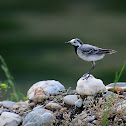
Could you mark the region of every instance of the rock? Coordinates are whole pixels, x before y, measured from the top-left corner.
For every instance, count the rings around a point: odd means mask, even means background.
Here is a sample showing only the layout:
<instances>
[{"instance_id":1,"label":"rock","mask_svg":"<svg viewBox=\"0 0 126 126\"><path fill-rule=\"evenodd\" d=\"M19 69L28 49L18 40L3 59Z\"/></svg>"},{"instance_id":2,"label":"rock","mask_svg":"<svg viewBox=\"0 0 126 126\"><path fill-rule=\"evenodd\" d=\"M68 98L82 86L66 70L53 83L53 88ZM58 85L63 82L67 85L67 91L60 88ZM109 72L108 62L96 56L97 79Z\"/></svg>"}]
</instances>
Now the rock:
<instances>
[{"instance_id":1,"label":"rock","mask_svg":"<svg viewBox=\"0 0 126 126\"><path fill-rule=\"evenodd\" d=\"M32 109L35 105L35 103L34 102L30 103L29 104L29 105Z\"/></svg>"},{"instance_id":2,"label":"rock","mask_svg":"<svg viewBox=\"0 0 126 126\"><path fill-rule=\"evenodd\" d=\"M18 107L23 107L27 108L29 104L28 105L28 101L22 102L24 101L20 101L15 104L16 105L20 106Z\"/></svg>"},{"instance_id":3,"label":"rock","mask_svg":"<svg viewBox=\"0 0 126 126\"><path fill-rule=\"evenodd\" d=\"M117 108L117 111L121 111L126 110L126 103L124 103L120 104Z\"/></svg>"},{"instance_id":4,"label":"rock","mask_svg":"<svg viewBox=\"0 0 126 126\"><path fill-rule=\"evenodd\" d=\"M107 88L114 87L119 87L123 89L125 92L126 90L126 82L118 82L115 84L116 83L111 83L107 85L106 86L107 91L109 89Z\"/></svg>"},{"instance_id":5,"label":"rock","mask_svg":"<svg viewBox=\"0 0 126 126\"><path fill-rule=\"evenodd\" d=\"M27 115L24 120L22 126L41 126L48 125L52 125L52 123L54 119L52 112L48 110L40 108L41 109L36 109L31 112L28 114Z\"/></svg>"},{"instance_id":6,"label":"rock","mask_svg":"<svg viewBox=\"0 0 126 126\"><path fill-rule=\"evenodd\" d=\"M76 90L72 90L70 86L67 91L67 94L72 95L70 94L75 94L76 92Z\"/></svg>"},{"instance_id":7,"label":"rock","mask_svg":"<svg viewBox=\"0 0 126 126\"><path fill-rule=\"evenodd\" d=\"M4 111L4 110L0 108L0 116Z\"/></svg>"},{"instance_id":8,"label":"rock","mask_svg":"<svg viewBox=\"0 0 126 126\"><path fill-rule=\"evenodd\" d=\"M126 116L125 114L122 118L126 123Z\"/></svg>"},{"instance_id":9,"label":"rock","mask_svg":"<svg viewBox=\"0 0 126 126\"><path fill-rule=\"evenodd\" d=\"M29 105L28 102L29 101L22 102L24 101L20 101L18 102L13 106L13 110L14 110L19 113L19 112L24 111L24 113L27 109ZM17 110L19 111L16 111Z\"/></svg>"},{"instance_id":10,"label":"rock","mask_svg":"<svg viewBox=\"0 0 126 126\"><path fill-rule=\"evenodd\" d=\"M91 122L95 120L95 116L88 116L84 119L82 120L86 122Z\"/></svg>"},{"instance_id":11,"label":"rock","mask_svg":"<svg viewBox=\"0 0 126 126\"><path fill-rule=\"evenodd\" d=\"M77 114L76 118L83 119L87 117L87 113L84 111L83 111L78 115Z\"/></svg>"},{"instance_id":12,"label":"rock","mask_svg":"<svg viewBox=\"0 0 126 126\"><path fill-rule=\"evenodd\" d=\"M3 111L6 112L10 112L10 110L6 108L4 108Z\"/></svg>"},{"instance_id":13,"label":"rock","mask_svg":"<svg viewBox=\"0 0 126 126\"><path fill-rule=\"evenodd\" d=\"M63 85L58 81L52 80L48 80L46 81L41 81L36 83L28 90L27 94L29 99L32 100L34 99L34 96L39 95L47 95L48 96L50 94L54 94L58 92L60 90L64 90L65 89Z\"/></svg>"},{"instance_id":14,"label":"rock","mask_svg":"<svg viewBox=\"0 0 126 126\"><path fill-rule=\"evenodd\" d=\"M85 105L83 106L86 106L90 104L92 102L90 100L86 100L83 104Z\"/></svg>"},{"instance_id":15,"label":"rock","mask_svg":"<svg viewBox=\"0 0 126 126\"><path fill-rule=\"evenodd\" d=\"M124 92L123 95L126 99L126 92Z\"/></svg>"},{"instance_id":16,"label":"rock","mask_svg":"<svg viewBox=\"0 0 126 126\"><path fill-rule=\"evenodd\" d=\"M22 119L19 115L14 113L8 112L3 112L1 116L0 117L0 126L6 126L4 125L9 126L17 126L21 123Z\"/></svg>"},{"instance_id":17,"label":"rock","mask_svg":"<svg viewBox=\"0 0 126 126\"><path fill-rule=\"evenodd\" d=\"M58 110L62 109L62 106L57 103L50 102L44 107L50 110Z\"/></svg>"},{"instance_id":18,"label":"rock","mask_svg":"<svg viewBox=\"0 0 126 126\"><path fill-rule=\"evenodd\" d=\"M17 126L18 124L19 123L15 120L14 120L9 123L5 125L7 126Z\"/></svg>"},{"instance_id":19,"label":"rock","mask_svg":"<svg viewBox=\"0 0 126 126\"><path fill-rule=\"evenodd\" d=\"M14 109L18 109L20 107L18 105L14 105L13 108Z\"/></svg>"},{"instance_id":20,"label":"rock","mask_svg":"<svg viewBox=\"0 0 126 126\"><path fill-rule=\"evenodd\" d=\"M86 77L84 76L82 77L78 80L76 90L77 93L82 96L86 96L95 95L97 93L102 92L100 91L105 91L106 90L105 86L102 81L103 80L97 79L92 75L91 74L89 78L84 78ZM87 77L87 75L85 76Z\"/></svg>"},{"instance_id":21,"label":"rock","mask_svg":"<svg viewBox=\"0 0 126 126\"><path fill-rule=\"evenodd\" d=\"M62 113L67 111L67 108L65 107L63 108L61 108L60 111Z\"/></svg>"},{"instance_id":22,"label":"rock","mask_svg":"<svg viewBox=\"0 0 126 126\"><path fill-rule=\"evenodd\" d=\"M75 106L79 108L81 107L83 102L82 99L79 99L75 102Z\"/></svg>"},{"instance_id":23,"label":"rock","mask_svg":"<svg viewBox=\"0 0 126 126\"><path fill-rule=\"evenodd\" d=\"M96 125L97 125L97 120L94 120L92 123Z\"/></svg>"},{"instance_id":24,"label":"rock","mask_svg":"<svg viewBox=\"0 0 126 126\"><path fill-rule=\"evenodd\" d=\"M107 97L112 96L113 92L110 91L106 91L103 96L103 97Z\"/></svg>"},{"instance_id":25,"label":"rock","mask_svg":"<svg viewBox=\"0 0 126 126\"><path fill-rule=\"evenodd\" d=\"M82 121L83 119L87 117L87 113L83 111L79 114L78 115L77 114L73 120L72 119L72 124L71 126L73 126L73 125L76 126L76 125L79 126L84 125L86 123L83 124Z\"/></svg>"},{"instance_id":26,"label":"rock","mask_svg":"<svg viewBox=\"0 0 126 126\"><path fill-rule=\"evenodd\" d=\"M68 95L63 98L64 103L68 104L69 105L75 105L75 102L79 99L78 96L79 95Z\"/></svg>"},{"instance_id":27,"label":"rock","mask_svg":"<svg viewBox=\"0 0 126 126\"><path fill-rule=\"evenodd\" d=\"M86 126L94 126L94 124L88 123L87 122Z\"/></svg>"},{"instance_id":28,"label":"rock","mask_svg":"<svg viewBox=\"0 0 126 126\"><path fill-rule=\"evenodd\" d=\"M123 94L124 91L125 90L120 87L111 87L107 89L109 90L107 91L111 91L115 93Z\"/></svg>"},{"instance_id":29,"label":"rock","mask_svg":"<svg viewBox=\"0 0 126 126\"><path fill-rule=\"evenodd\" d=\"M13 108L13 106L17 103L10 101L3 101L2 104L3 102L3 107L9 108Z\"/></svg>"},{"instance_id":30,"label":"rock","mask_svg":"<svg viewBox=\"0 0 126 126\"><path fill-rule=\"evenodd\" d=\"M48 100L48 96L44 95L35 95L33 101L36 103L40 103L46 100L47 98Z\"/></svg>"},{"instance_id":31,"label":"rock","mask_svg":"<svg viewBox=\"0 0 126 126\"><path fill-rule=\"evenodd\" d=\"M37 106L33 108L33 111L37 109L38 110L39 109L43 109L44 108L40 105L37 105ZM47 109L44 110L47 111ZM43 110L41 110L41 111L42 111Z\"/></svg>"}]
</instances>

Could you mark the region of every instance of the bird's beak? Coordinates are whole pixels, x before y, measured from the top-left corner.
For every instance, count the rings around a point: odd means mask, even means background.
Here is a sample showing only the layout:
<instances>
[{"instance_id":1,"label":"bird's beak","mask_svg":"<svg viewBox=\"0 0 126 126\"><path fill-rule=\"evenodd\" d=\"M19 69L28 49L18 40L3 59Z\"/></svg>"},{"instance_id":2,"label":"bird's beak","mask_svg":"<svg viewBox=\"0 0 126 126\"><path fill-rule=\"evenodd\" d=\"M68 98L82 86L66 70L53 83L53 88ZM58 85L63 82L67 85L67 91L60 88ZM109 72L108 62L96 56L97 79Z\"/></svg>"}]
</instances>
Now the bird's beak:
<instances>
[{"instance_id":1,"label":"bird's beak","mask_svg":"<svg viewBox=\"0 0 126 126\"><path fill-rule=\"evenodd\" d=\"M64 43L70 43L70 41L66 42Z\"/></svg>"}]
</instances>

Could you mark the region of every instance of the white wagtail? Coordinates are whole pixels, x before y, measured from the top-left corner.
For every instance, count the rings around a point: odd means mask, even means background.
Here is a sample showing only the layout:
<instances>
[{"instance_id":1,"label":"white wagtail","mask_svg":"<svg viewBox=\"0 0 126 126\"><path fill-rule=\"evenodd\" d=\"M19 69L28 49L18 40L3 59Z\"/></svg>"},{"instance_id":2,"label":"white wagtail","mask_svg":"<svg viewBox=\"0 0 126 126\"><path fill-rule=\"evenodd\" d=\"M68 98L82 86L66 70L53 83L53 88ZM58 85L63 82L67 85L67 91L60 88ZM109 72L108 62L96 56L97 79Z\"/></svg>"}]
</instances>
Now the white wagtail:
<instances>
[{"instance_id":1,"label":"white wagtail","mask_svg":"<svg viewBox=\"0 0 126 126\"><path fill-rule=\"evenodd\" d=\"M89 74L88 78L89 77L95 66L95 61L102 59L105 55L106 54L111 54L116 52L115 50L109 49L105 49L99 48L95 46L87 44L83 44L83 43L80 39L77 38L73 39L65 43L69 43L74 46L76 54L82 59L86 61L91 61L92 65L92 68L85 74Z\"/></svg>"}]
</instances>

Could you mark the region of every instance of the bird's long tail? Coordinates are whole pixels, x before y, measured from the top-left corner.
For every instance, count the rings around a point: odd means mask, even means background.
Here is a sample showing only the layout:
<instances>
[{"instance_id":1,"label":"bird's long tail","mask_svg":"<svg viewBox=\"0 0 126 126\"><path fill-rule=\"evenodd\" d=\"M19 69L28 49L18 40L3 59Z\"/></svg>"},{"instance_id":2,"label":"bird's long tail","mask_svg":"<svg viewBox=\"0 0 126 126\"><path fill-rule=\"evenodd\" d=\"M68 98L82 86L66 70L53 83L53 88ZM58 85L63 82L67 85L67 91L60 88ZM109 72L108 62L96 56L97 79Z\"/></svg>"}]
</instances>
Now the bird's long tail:
<instances>
[{"instance_id":1,"label":"bird's long tail","mask_svg":"<svg viewBox=\"0 0 126 126\"><path fill-rule=\"evenodd\" d=\"M96 54L112 54L117 52L117 51L110 49L103 49L99 50L100 51Z\"/></svg>"}]
</instances>

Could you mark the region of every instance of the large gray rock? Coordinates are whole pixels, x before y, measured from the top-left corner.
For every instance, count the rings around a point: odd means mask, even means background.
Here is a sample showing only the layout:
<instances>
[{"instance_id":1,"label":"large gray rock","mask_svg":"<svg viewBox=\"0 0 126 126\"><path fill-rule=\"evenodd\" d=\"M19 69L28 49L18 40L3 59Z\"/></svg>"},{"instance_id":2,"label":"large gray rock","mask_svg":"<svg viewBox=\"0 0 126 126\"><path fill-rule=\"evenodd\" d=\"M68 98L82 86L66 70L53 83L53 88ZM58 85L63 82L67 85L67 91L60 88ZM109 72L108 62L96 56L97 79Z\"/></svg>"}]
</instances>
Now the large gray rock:
<instances>
[{"instance_id":1,"label":"large gray rock","mask_svg":"<svg viewBox=\"0 0 126 126\"><path fill-rule=\"evenodd\" d=\"M49 80L45 81L40 81L36 83L28 90L27 94L29 99L32 100L33 100L35 96L40 95L45 95L54 94L58 92L59 90L63 90L66 88L58 81L52 80Z\"/></svg>"},{"instance_id":2,"label":"large gray rock","mask_svg":"<svg viewBox=\"0 0 126 126\"><path fill-rule=\"evenodd\" d=\"M3 106L4 107L9 108L13 108L13 106L17 103L10 101L4 101L2 102Z\"/></svg>"},{"instance_id":3,"label":"large gray rock","mask_svg":"<svg viewBox=\"0 0 126 126\"><path fill-rule=\"evenodd\" d=\"M17 126L21 123L22 119L19 115L14 113L8 112L3 112L0 117L0 126Z\"/></svg>"},{"instance_id":4,"label":"large gray rock","mask_svg":"<svg viewBox=\"0 0 126 126\"><path fill-rule=\"evenodd\" d=\"M51 125L53 122L54 118L52 112L48 110L41 108L37 109L36 109L29 113L25 118L23 122L22 126L44 126L42 125L46 126L44 125L48 126L52 126Z\"/></svg>"}]
</instances>

